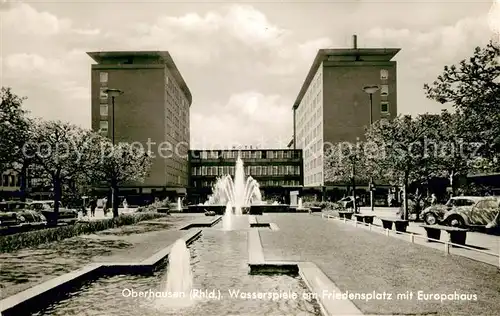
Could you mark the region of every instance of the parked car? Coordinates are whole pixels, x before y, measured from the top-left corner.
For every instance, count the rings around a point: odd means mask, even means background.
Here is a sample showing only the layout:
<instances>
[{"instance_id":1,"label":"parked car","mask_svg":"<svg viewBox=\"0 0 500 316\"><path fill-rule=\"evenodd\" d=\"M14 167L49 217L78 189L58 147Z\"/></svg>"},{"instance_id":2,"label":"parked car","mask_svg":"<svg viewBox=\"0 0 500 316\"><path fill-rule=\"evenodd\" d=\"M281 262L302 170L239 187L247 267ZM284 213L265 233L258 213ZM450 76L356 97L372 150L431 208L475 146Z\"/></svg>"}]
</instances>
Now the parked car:
<instances>
[{"instance_id":1,"label":"parked car","mask_svg":"<svg viewBox=\"0 0 500 316\"><path fill-rule=\"evenodd\" d=\"M354 202L354 197L352 196L347 196L338 201L344 208L353 208ZM356 197L356 206L358 207L362 206L361 200L360 197Z\"/></svg>"},{"instance_id":2,"label":"parked car","mask_svg":"<svg viewBox=\"0 0 500 316\"><path fill-rule=\"evenodd\" d=\"M452 208L444 214L442 222L449 226L460 227L475 227L473 226L489 227L495 224L498 220L498 214L500 211L500 197L484 197L477 201L471 206L460 206Z\"/></svg>"},{"instance_id":3,"label":"parked car","mask_svg":"<svg viewBox=\"0 0 500 316\"><path fill-rule=\"evenodd\" d=\"M5 202L0 202L0 226L5 229L9 229L28 230L31 228L39 228L44 227L48 224L45 216L38 212L28 208L28 204L26 202L12 201Z\"/></svg>"},{"instance_id":4,"label":"parked car","mask_svg":"<svg viewBox=\"0 0 500 316\"><path fill-rule=\"evenodd\" d=\"M484 198L485 197L467 196L455 196L457 197L452 197L444 204L439 204L430 206L423 210L420 215L420 219L424 221L427 225L442 224L445 213L455 207L469 206L473 206L475 203Z\"/></svg>"},{"instance_id":5,"label":"parked car","mask_svg":"<svg viewBox=\"0 0 500 316\"><path fill-rule=\"evenodd\" d=\"M44 215L47 219L47 222L52 225L56 223L56 215L54 211L55 202L52 200L43 200L41 201L33 201L29 203L29 208L33 210L37 211ZM57 223L61 223L72 224L76 223L78 220L78 211L73 209L65 208L63 204L60 201L59 206L59 212L57 220Z\"/></svg>"}]
</instances>

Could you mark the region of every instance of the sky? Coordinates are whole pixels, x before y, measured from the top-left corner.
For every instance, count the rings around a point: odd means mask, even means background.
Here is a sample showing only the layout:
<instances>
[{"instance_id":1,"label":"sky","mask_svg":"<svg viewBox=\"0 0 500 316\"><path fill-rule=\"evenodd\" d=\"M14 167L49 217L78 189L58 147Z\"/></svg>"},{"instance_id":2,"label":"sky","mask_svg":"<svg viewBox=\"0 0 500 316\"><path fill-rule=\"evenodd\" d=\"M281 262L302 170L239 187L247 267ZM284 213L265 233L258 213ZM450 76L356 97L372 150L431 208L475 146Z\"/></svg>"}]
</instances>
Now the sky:
<instances>
[{"instance_id":1,"label":"sky","mask_svg":"<svg viewBox=\"0 0 500 316\"><path fill-rule=\"evenodd\" d=\"M398 63L398 110L400 114L434 113L441 111L441 105L425 98L423 85L434 81L446 65L454 64L472 55L475 46L484 46L493 36L491 17L492 0L446 1L364 1L360 0L328 1L143 1L18 1L0 0L1 27L0 32L0 83L13 89L14 93L26 97L25 106L33 116L49 120L67 121L90 129L90 69L93 62L86 52L112 50L168 50L193 94L191 110L191 148L212 148L242 144L264 147L285 147L293 135L292 106L319 48L351 48L353 34L357 35L359 48L386 47L402 49L395 58ZM500 18L498 9L493 16Z\"/></svg>"}]
</instances>

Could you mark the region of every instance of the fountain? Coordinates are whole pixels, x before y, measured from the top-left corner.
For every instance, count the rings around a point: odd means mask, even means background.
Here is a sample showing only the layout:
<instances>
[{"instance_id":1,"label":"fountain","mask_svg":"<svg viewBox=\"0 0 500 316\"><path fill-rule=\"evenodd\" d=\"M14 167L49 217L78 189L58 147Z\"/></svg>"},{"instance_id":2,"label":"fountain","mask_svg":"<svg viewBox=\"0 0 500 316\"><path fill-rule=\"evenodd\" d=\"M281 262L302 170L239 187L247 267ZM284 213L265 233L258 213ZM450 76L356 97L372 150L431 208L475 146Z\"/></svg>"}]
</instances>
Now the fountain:
<instances>
[{"instance_id":1,"label":"fountain","mask_svg":"<svg viewBox=\"0 0 500 316\"><path fill-rule=\"evenodd\" d=\"M252 204L258 204L262 203L262 198L258 182L250 176L245 177L243 161L239 155L236 162L234 181L230 175L226 175L218 178L212 189L213 193L209 198L207 205L228 205L229 202L232 207L232 212L236 215L243 215L243 208L247 208Z\"/></svg>"},{"instance_id":2,"label":"fountain","mask_svg":"<svg viewBox=\"0 0 500 316\"><path fill-rule=\"evenodd\" d=\"M193 278L190 261L191 254L183 239L178 239L173 245L168 258L167 276L165 284L161 291L164 295L155 301L159 307L184 307L191 304L190 293L193 286Z\"/></svg>"},{"instance_id":3,"label":"fountain","mask_svg":"<svg viewBox=\"0 0 500 316\"><path fill-rule=\"evenodd\" d=\"M210 211L218 215L227 214L228 208L227 209L228 202L231 206L231 212L235 215L240 215L252 212L253 215L261 215L265 212L288 212L290 209L288 204L281 204L277 202L270 204L262 201L262 197L259 184L252 176L245 176L243 159L238 155L235 166L235 172L234 179L229 175L225 175L218 178L212 187L212 193L205 202L194 206L188 206L190 212L198 213Z\"/></svg>"},{"instance_id":4,"label":"fountain","mask_svg":"<svg viewBox=\"0 0 500 316\"><path fill-rule=\"evenodd\" d=\"M182 201L181 197L178 197L177 202L177 211L181 212L183 210L182 205Z\"/></svg>"},{"instance_id":5,"label":"fountain","mask_svg":"<svg viewBox=\"0 0 500 316\"><path fill-rule=\"evenodd\" d=\"M233 208L230 202L228 202L226 206L226 208L224 216L222 222L223 220L223 230L230 231L228 230L232 230L233 212Z\"/></svg>"}]
</instances>

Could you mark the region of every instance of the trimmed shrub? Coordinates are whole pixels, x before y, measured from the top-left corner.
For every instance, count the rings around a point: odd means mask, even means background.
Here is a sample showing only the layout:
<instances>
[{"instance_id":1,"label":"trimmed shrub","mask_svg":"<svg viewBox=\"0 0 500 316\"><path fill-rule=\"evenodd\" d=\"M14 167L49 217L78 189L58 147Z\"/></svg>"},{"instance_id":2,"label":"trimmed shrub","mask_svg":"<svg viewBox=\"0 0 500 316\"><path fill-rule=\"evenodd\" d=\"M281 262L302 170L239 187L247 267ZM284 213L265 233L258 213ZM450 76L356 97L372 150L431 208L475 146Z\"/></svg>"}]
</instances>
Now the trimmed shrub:
<instances>
[{"instance_id":1,"label":"trimmed shrub","mask_svg":"<svg viewBox=\"0 0 500 316\"><path fill-rule=\"evenodd\" d=\"M149 220L165 216L165 214L146 212L140 212L142 213L128 214L121 215L115 218L108 218L95 221L83 222L79 222L73 225L63 226L32 231L3 236L0 236L0 253L12 252L24 248L37 246L41 244L62 240L84 234L90 234L108 229L122 226L135 224L141 221Z\"/></svg>"},{"instance_id":2,"label":"trimmed shrub","mask_svg":"<svg viewBox=\"0 0 500 316\"><path fill-rule=\"evenodd\" d=\"M166 207L168 208L170 204L170 202L168 198L166 198L166 199L154 202L140 210L140 211L151 212L156 212L158 208L162 208Z\"/></svg>"},{"instance_id":3,"label":"trimmed shrub","mask_svg":"<svg viewBox=\"0 0 500 316\"><path fill-rule=\"evenodd\" d=\"M335 202L322 202L321 201L320 206L323 210L343 210L345 209L341 203Z\"/></svg>"}]
</instances>

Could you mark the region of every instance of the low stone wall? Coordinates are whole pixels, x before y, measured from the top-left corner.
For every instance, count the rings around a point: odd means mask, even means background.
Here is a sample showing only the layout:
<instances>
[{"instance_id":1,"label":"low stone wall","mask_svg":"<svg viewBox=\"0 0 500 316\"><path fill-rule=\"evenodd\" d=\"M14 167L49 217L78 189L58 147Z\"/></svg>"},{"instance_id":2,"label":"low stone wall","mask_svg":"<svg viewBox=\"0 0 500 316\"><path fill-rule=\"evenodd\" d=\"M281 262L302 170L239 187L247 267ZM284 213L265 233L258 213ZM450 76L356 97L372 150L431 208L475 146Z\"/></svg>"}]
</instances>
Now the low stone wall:
<instances>
[{"instance_id":1,"label":"low stone wall","mask_svg":"<svg viewBox=\"0 0 500 316\"><path fill-rule=\"evenodd\" d=\"M189 213L204 213L207 211L211 211L215 212L216 215L223 215L226 207L222 205L190 205L192 206L188 206L187 211Z\"/></svg>"},{"instance_id":2,"label":"low stone wall","mask_svg":"<svg viewBox=\"0 0 500 316\"><path fill-rule=\"evenodd\" d=\"M262 205L252 205L250 208L250 214L253 215L258 215L264 213L287 213L291 211L290 206L285 204L271 205L273 204L264 204Z\"/></svg>"}]
</instances>

